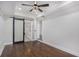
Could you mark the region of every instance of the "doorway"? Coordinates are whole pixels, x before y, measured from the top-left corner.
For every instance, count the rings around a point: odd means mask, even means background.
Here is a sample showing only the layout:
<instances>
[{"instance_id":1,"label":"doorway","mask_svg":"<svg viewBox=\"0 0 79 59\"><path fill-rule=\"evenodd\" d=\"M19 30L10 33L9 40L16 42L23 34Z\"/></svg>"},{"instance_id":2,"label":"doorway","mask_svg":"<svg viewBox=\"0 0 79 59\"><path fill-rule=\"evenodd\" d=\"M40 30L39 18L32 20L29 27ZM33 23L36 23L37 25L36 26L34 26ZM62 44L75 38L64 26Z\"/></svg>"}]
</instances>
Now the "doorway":
<instances>
[{"instance_id":1,"label":"doorway","mask_svg":"<svg viewBox=\"0 0 79 59\"><path fill-rule=\"evenodd\" d=\"M24 19L17 18L13 17L13 44L17 43L21 43L24 42L25 30L25 23Z\"/></svg>"},{"instance_id":2,"label":"doorway","mask_svg":"<svg viewBox=\"0 0 79 59\"><path fill-rule=\"evenodd\" d=\"M25 20L25 41L33 41L33 34L34 36L33 31L33 21L31 20Z\"/></svg>"}]
</instances>

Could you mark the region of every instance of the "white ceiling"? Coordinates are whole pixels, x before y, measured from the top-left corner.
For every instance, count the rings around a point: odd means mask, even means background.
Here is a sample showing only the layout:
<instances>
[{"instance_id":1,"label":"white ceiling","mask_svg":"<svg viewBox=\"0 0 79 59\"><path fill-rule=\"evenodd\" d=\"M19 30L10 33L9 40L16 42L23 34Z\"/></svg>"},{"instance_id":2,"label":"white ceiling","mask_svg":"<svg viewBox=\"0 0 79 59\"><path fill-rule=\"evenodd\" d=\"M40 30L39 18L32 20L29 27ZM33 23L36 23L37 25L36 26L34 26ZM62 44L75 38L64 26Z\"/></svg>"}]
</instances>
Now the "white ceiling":
<instances>
[{"instance_id":1,"label":"white ceiling","mask_svg":"<svg viewBox=\"0 0 79 59\"><path fill-rule=\"evenodd\" d=\"M29 4L33 5L34 3L34 1L27 1L29 2L25 1L27 2L16 2L16 6L17 6L15 10L15 14L19 15L17 14L22 15L24 15L28 17L31 17L29 16L34 17L35 17L43 14L50 10L51 6L53 9L56 8L56 6L53 1L39 1L36 3L40 5L41 4L49 4L49 7L41 7L39 8L43 10L43 12L42 13L37 10L37 15L34 11L30 12L29 11L31 8L32 10L32 7L24 6L21 5L22 3ZM55 3L59 5L57 7L62 4L64 2L60 1L61 2L58 1ZM22 8L22 10L18 10L18 8Z\"/></svg>"},{"instance_id":2,"label":"white ceiling","mask_svg":"<svg viewBox=\"0 0 79 59\"><path fill-rule=\"evenodd\" d=\"M39 17L43 15L46 16L44 15L48 15L52 12L65 5L67 5L68 2L64 1L37 1L37 4L40 4L38 5L43 4L49 4L49 7L41 7L39 8L43 10L43 12L42 13L38 11L37 10L37 15L34 11L30 12L29 11L31 8L32 10L32 7L24 6L20 5L23 3L25 4L29 4L33 5L34 3L34 1L0 1L0 15L2 15L10 17L14 16L27 17L32 18ZM60 12L59 10L58 12Z\"/></svg>"},{"instance_id":3,"label":"white ceiling","mask_svg":"<svg viewBox=\"0 0 79 59\"><path fill-rule=\"evenodd\" d=\"M64 7L60 7L55 10L54 10L50 13L46 15L45 19L50 19L54 20L52 19L56 18L67 15L74 13L79 12L79 1L73 1L65 5L61 5Z\"/></svg>"}]
</instances>

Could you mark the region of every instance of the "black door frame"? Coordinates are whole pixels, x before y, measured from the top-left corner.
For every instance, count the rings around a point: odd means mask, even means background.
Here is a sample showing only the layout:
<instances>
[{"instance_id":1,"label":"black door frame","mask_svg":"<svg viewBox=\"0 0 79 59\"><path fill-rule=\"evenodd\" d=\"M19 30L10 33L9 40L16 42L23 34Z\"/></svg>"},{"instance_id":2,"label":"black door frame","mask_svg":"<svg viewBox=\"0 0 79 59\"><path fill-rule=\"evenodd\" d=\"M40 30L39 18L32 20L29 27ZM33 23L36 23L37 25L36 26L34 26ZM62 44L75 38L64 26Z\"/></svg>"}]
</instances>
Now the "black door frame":
<instances>
[{"instance_id":1,"label":"black door frame","mask_svg":"<svg viewBox=\"0 0 79 59\"><path fill-rule=\"evenodd\" d=\"M25 19L18 18L12 17L13 19L13 44L19 43L23 43L25 40ZM18 20L23 21L23 40L21 41L15 42L15 20Z\"/></svg>"}]
</instances>

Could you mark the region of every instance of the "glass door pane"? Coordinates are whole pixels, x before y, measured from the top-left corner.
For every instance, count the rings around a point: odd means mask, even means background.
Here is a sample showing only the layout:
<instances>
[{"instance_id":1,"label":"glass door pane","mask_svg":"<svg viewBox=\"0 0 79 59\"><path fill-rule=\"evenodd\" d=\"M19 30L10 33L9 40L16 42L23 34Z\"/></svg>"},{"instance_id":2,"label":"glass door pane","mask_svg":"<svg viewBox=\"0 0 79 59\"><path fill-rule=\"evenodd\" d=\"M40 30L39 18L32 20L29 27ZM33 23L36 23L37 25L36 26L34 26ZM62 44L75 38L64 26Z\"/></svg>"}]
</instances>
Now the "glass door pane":
<instances>
[{"instance_id":1,"label":"glass door pane","mask_svg":"<svg viewBox=\"0 0 79 59\"><path fill-rule=\"evenodd\" d=\"M21 20L15 20L15 42L23 41L23 21Z\"/></svg>"}]
</instances>

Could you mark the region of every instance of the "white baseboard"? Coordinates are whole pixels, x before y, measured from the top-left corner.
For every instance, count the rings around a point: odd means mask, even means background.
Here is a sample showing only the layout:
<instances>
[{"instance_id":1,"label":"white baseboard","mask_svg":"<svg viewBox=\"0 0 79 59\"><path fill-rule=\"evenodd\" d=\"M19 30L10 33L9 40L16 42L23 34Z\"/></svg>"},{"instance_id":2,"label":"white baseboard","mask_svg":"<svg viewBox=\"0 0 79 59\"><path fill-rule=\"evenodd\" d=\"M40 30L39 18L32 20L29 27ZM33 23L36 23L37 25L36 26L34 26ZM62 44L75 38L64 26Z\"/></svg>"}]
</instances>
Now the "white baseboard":
<instances>
[{"instance_id":1,"label":"white baseboard","mask_svg":"<svg viewBox=\"0 0 79 59\"><path fill-rule=\"evenodd\" d=\"M41 42L49 45L53 47L57 48L61 50L69 53L76 56L79 56L79 54L76 54L79 52L74 52L66 48L53 44L48 43L48 42L38 40Z\"/></svg>"},{"instance_id":2,"label":"white baseboard","mask_svg":"<svg viewBox=\"0 0 79 59\"><path fill-rule=\"evenodd\" d=\"M3 51L4 47L4 46L2 47L0 47L0 57Z\"/></svg>"},{"instance_id":3,"label":"white baseboard","mask_svg":"<svg viewBox=\"0 0 79 59\"><path fill-rule=\"evenodd\" d=\"M0 57L2 53L5 46L6 45L12 44L12 42L6 43L0 41Z\"/></svg>"}]
</instances>

